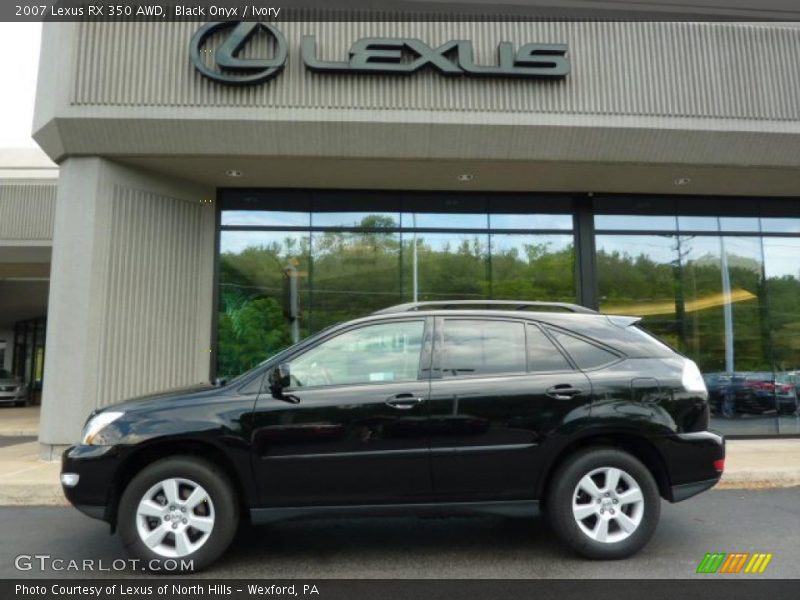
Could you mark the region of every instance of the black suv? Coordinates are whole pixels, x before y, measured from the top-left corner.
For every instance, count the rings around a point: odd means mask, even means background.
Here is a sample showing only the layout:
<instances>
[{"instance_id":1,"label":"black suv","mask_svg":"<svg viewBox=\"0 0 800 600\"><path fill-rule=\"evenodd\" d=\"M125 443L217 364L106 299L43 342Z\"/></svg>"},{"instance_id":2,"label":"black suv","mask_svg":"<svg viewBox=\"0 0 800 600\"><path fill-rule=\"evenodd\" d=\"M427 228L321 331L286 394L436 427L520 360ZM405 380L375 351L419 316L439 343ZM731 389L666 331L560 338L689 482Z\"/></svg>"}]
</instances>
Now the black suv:
<instances>
[{"instance_id":1,"label":"black suv","mask_svg":"<svg viewBox=\"0 0 800 600\"><path fill-rule=\"evenodd\" d=\"M716 485L724 467L724 439L710 431L707 389L696 365L636 326L637 318L601 315L572 304L499 302L433 302L401 305L327 329L291 347L224 386L160 394L103 408L90 415L80 444L64 452L61 477L66 496L79 510L116 528L127 551L150 567L168 558L197 570L214 561L230 544L241 518L255 524L293 518L323 515L463 515L486 514L527 517L544 509L559 537L581 555L601 559L625 558L643 547L654 533L660 514L660 497L676 503Z\"/></svg>"}]
</instances>

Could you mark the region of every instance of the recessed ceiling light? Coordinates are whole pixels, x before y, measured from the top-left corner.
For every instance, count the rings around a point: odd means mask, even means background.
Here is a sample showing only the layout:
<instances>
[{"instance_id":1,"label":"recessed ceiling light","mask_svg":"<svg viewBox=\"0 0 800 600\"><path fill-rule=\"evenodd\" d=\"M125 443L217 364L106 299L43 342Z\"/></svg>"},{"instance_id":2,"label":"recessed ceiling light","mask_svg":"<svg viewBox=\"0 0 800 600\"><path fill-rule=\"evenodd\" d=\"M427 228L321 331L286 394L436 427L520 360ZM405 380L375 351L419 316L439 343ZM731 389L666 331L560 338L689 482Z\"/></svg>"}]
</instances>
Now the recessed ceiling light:
<instances>
[{"instance_id":1,"label":"recessed ceiling light","mask_svg":"<svg viewBox=\"0 0 800 600\"><path fill-rule=\"evenodd\" d=\"M473 180L474 179L474 175L470 173L463 173L458 175L457 176L457 180L461 182L468 182Z\"/></svg>"},{"instance_id":2,"label":"recessed ceiling light","mask_svg":"<svg viewBox=\"0 0 800 600\"><path fill-rule=\"evenodd\" d=\"M225 173L227 176L236 178L241 177L243 176L243 172L239 170L233 169L228 169Z\"/></svg>"},{"instance_id":3,"label":"recessed ceiling light","mask_svg":"<svg viewBox=\"0 0 800 600\"><path fill-rule=\"evenodd\" d=\"M682 178L677 178L673 181L674 185L679 186L683 186L688 185L691 181L692 180L688 177L680 177Z\"/></svg>"}]
</instances>

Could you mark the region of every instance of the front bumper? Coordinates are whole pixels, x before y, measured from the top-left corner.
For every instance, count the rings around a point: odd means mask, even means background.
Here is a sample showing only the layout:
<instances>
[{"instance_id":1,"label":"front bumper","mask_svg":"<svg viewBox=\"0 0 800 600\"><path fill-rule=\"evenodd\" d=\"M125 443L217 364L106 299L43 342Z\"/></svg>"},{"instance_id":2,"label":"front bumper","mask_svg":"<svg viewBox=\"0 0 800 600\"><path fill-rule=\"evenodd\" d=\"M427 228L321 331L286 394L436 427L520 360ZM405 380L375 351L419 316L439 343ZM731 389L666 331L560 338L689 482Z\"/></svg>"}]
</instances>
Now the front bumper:
<instances>
[{"instance_id":1,"label":"front bumper","mask_svg":"<svg viewBox=\"0 0 800 600\"><path fill-rule=\"evenodd\" d=\"M72 474L77 476L77 483L73 485L61 485L65 496L70 503L83 513L93 518L104 520L111 523L113 517L112 510L113 486L121 460L121 453L116 446L79 446L69 447L62 455L61 474Z\"/></svg>"},{"instance_id":2,"label":"front bumper","mask_svg":"<svg viewBox=\"0 0 800 600\"><path fill-rule=\"evenodd\" d=\"M0 403L7 403L20 402L26 400L27 396L27 390L18 390L20 391L8 392L0 392Z\"/></svg>"}]
</instances>

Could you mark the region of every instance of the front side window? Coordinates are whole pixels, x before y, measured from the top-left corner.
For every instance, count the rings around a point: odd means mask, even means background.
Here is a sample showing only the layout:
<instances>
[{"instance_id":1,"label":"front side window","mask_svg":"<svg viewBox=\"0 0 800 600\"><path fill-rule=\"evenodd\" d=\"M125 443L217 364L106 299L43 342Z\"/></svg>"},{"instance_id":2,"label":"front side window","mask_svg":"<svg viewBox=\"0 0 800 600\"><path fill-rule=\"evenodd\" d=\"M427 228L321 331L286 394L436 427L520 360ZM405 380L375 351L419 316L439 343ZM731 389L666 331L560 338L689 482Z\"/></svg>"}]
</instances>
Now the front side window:
<instances>
[{"instance_id":1,"label":"front side window","mask_svg":"<svg viewBox=\"0 0 800 600\"><path fill-rule=\"evenodd\" d=\"M463 319L445 319L442 339L443 343L441 360L442 376L449 377L472 375L487 375L505 373L525 372L526 366L525 331L523 323L514 321Z\"/></svg>"},{"instance_id":2,"label":"front side window","mask_svg":"<svg viewBox=\"0 0 800 600\"><path fill-rule=\"evenodd\" d=\"M391 382L417 380L424 329L424 320L414 320L369 325L345 332L318 345L290 362L292 388L320 386Z\"/></svg>"}]
</instances>

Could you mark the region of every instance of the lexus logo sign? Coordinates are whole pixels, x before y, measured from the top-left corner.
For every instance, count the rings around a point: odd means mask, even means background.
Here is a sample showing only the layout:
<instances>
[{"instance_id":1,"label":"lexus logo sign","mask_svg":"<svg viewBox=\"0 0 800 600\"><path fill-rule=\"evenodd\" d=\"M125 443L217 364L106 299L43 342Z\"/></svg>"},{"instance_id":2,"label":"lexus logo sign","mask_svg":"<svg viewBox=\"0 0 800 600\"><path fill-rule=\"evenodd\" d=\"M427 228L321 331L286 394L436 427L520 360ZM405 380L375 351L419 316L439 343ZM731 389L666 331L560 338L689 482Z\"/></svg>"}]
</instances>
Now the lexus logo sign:
<instances>
[{"instance_id":1,"label":"lexus logo sign","mask_svg":"<svg viewBox=\"0 0 800 600\"><path fill-rule=\"evenodd\" d=\"M287 43L281 32L271 25L258 22L216 22L206 24L196 31L191 42L191 59L196 69L208 78L224 83L238 85L252 85L271 79L283 70L287 59ZM274 37L276 44L275 54L272 58L254 59L243 59L238 56L240 52L250 40L261 28ZM206 41L214 34L225 29L232 29L227 38L214 54L214 61L220 71L209 68L203 59L202 54Z\"/></svg>"},{"instance_id":2,"label":"lexus logo sign","mask_svg":"<svg viewBox=\"0 0 800 600\"><path fill-rule=\"evenodd\" d=\"M351 45L348 59L337 61L325 61L318 58L316 36L304 35L301 44L301 58L307 69L316 72L409 75L427 67L449 76L559 79L567 76L571 69L566 44L527 43L516 49L513 43L503 41L498 44L496 64L487 65L475 63L472 42L465 40L453 40L434 47L416 38L384 38L368 37L357 40ZM196 31L191 42L191 58L196 70L210 79L230 85L252 85L266 81L278 75L284 69L288 55L287 43L281 32L273 25L262 23L215 22L206 24ZM272 57L258 58L240 58L239 54L255 34L262 31L273 37L275 49ZM214 53L212 63L217 68L211 68L204 57L206 43L210 37L225 30L231 31Z\"/></svg>"}]
</instances>

